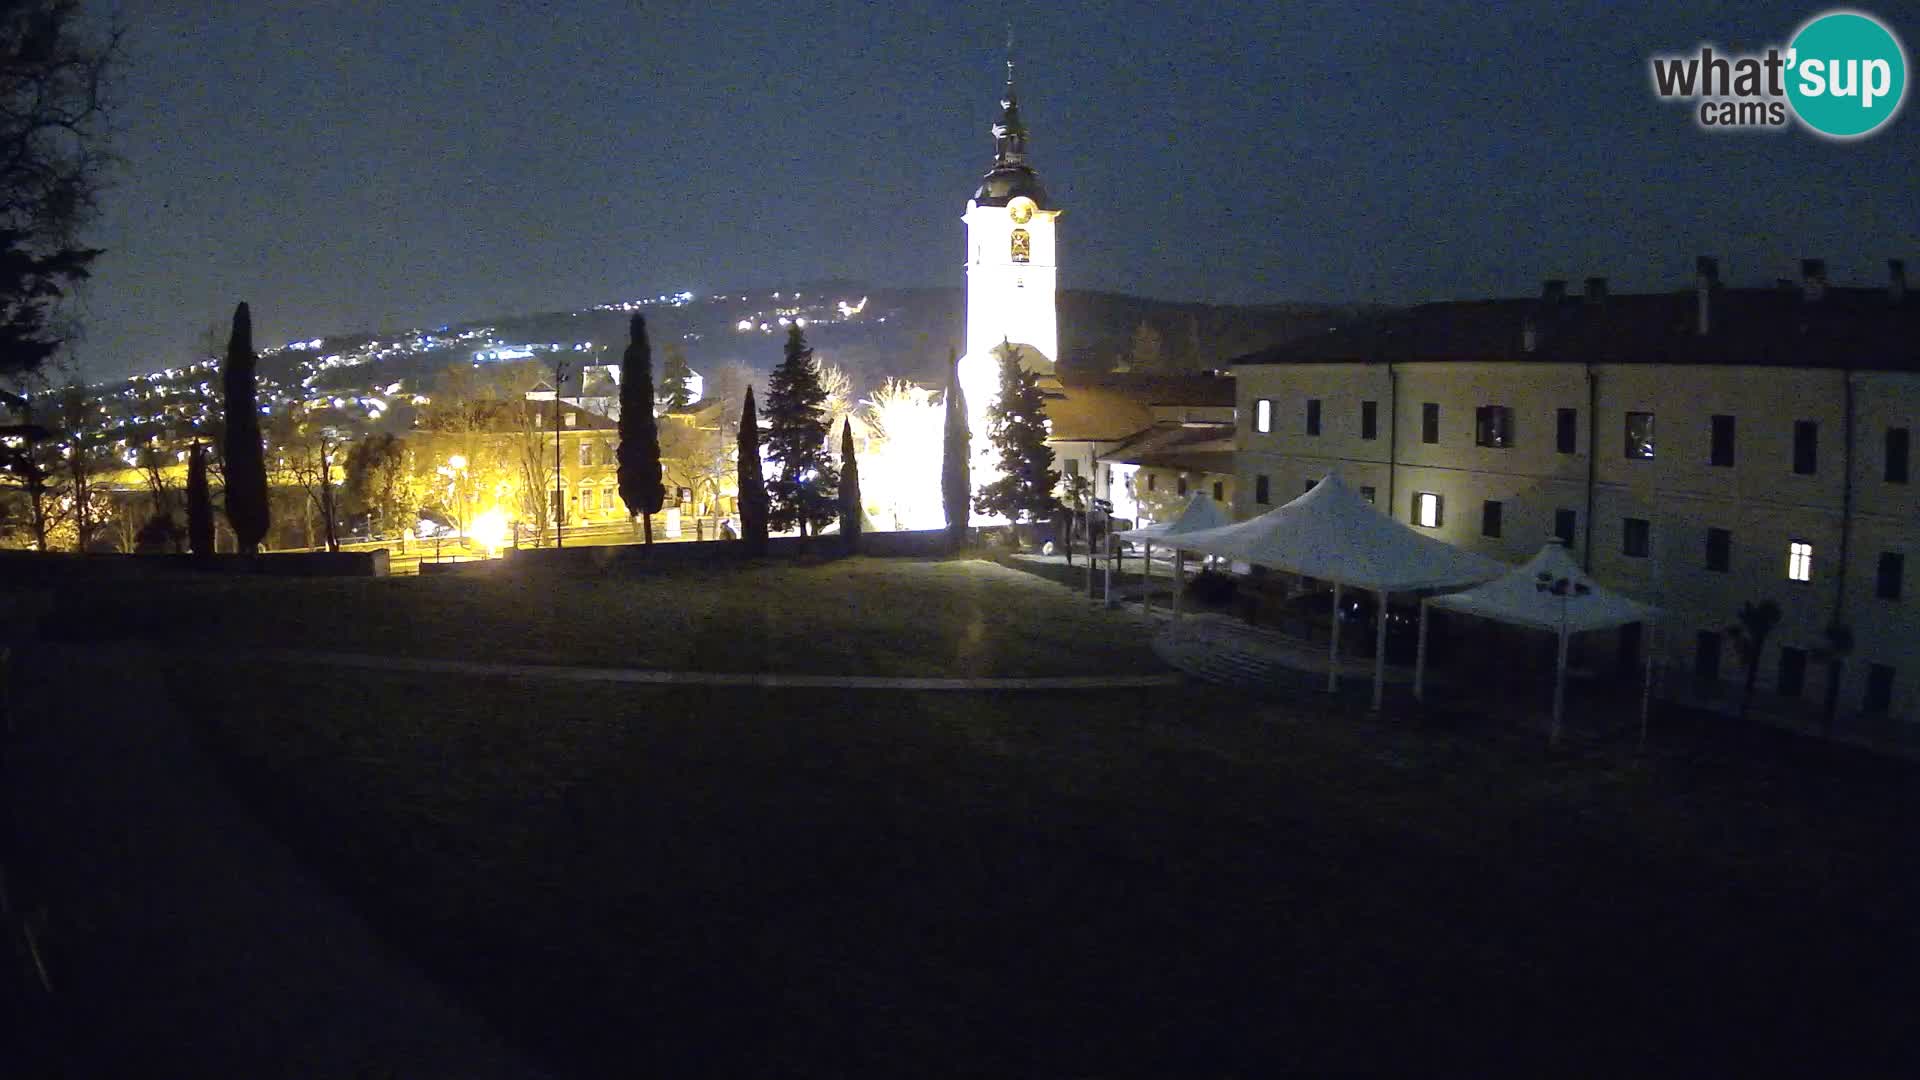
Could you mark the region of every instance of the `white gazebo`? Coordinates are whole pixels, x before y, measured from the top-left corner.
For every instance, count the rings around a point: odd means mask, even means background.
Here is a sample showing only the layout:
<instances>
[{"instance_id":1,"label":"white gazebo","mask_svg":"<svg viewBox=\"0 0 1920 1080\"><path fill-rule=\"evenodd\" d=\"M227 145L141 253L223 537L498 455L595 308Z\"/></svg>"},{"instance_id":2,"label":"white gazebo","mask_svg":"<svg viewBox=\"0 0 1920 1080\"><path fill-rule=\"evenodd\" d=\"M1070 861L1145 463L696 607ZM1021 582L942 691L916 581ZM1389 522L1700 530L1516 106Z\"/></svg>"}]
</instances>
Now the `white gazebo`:
<instances>
[{"instance_id":1,"label":"white gazebo","mask_svg":"<svg viewBox=\"0 0 1920 1080\"><path fill-rule=\"evenodd\" d=\"M1434 597L1422 601L1415 678L1415 697L1423 697L1429 608L1435 607L1554 633L1558 636L1552 728L1552 737L1557 740L1562 722L1569 636L1574 633L1610 629L1636 622L1655 624L1660 610L1598 586L1586 575L1560 542L1550 543L1525 564L1500 577L1463 592ZM1652 674L1653 645L1650 634L1645 650L1647 659L1641 706L1642 730L1644 734Z\"/></svg>"},{"instance_id":2,"label":"white gazebo","mask_svg":"<svg viewBox=\"0 0 1920 1080\"><path fill-rule=\"evenodd\" d=\"M1133 541L1143 544L1142 578L1149 583L1142 597L1143 613L1150 608L1151 551L1156 543L1174 547L1174 583L1172 609L1177 614L1179 606L1179 595L1183 582L1182 548L1170 542L1176 537L1229 524L1231 519L1223 507L1204 492L1194 492L1180 514L1171 520L1113 534L1112 539ZM1105 604L1111 606L1112 558L1108 558Z\"/></svg>"},{"instance_id":3,"label":"white gazebo","mask_svg":"<svg viewBox=\"0 0 1920 1080\"><path fill-rule=\"evenodd\" d=\"M1354 586L1375 592L1378 603L1372 707L1380 707L1383 690L1389 593L1471 585L1497 578L1510 568L1505 564L1421 534L1394 519L1352 490L1335 471L1294 501L1247 521L1181 535L1178 547L1332 582L1333 620L1329 649L1328 691L1337 690L1339 619L1342 586Z\"/></svg>"}]
</instances>

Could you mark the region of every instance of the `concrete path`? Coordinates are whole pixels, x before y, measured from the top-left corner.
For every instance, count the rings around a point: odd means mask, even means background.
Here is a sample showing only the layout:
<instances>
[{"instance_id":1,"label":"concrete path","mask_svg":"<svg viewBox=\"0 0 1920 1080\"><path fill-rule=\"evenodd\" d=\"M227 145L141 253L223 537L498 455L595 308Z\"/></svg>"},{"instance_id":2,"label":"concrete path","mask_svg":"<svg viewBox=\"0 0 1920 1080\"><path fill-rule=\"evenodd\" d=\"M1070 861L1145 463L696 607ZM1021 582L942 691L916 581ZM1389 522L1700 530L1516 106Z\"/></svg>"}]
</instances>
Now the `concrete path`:
<instances>
[{"instance_id":1,"label":"concrete path","mask_svg":"<svg viewBox=\"0 0 1920 1080\"><path fill-rule=\"evenodd\" d=\"M645 669L605 668L416 658L306 650L252 650L245 656L261 663L301 663L396 672L506 676L574 682L760 688L810 688L897 691L999 691L1127 689L1179 685L1184 677L1176 672L1130 675L1048 676L988 678L916 677L668 671Z\"/></svg>"},{"instance_id":2,"label":"concrete path","mask_svg":"<svg viewBox=\"0 0 1920 1080\"><path fill-rule=\"evenodd\" d=\"M160 671L164 655L134 648L30 646L16 656L10 704L19 723L6 745L6 785L0 795L15 831L8 874L46 913L45 944L61 1030L18 1033L43 1043L29 1059L64 1062L66 1075L527 1077L544 1075L375 934L353 909L245 810L200 745L190 719L176 711Z\"/></svg>"}]
</instances>

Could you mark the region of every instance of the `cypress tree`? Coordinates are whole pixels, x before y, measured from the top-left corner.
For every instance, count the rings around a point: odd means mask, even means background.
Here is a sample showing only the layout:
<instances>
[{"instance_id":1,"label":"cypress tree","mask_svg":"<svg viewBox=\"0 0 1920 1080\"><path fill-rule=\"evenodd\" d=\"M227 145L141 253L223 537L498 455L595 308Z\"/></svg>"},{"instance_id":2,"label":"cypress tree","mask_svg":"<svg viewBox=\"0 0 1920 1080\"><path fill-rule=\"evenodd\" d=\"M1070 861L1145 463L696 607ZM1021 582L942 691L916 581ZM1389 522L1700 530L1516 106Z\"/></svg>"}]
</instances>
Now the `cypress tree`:
<instances>
[{"instance_id":1,"label":"cypress tree","mask_svg":"<svg viewBox=\"0 0 1920 1080\"><path fill-rule=\"evenodd\" d=\"M790 327L783 360L770 375L767 414L768 458L779 467L779 474L768 483L771 507L768 521L773 528L797 527L802 536L813 535L834 515L837 477L825 447L830 427L823 408L826 396L816 361L799 325Z\"/></svg>"},{"instance_id":2,"label":"cypress tree","mask_svg":"<svg viewBox=\"0 0 1920 1080\"><path fill-rule=\"evenodd\" d=\"M958 376L957 353L950 348L948 384L945 395L944 431L941 482L942 499L950 545L956 552L963 545L968 527L971 497L969 456L970 452L970 439L964 394Z\"/></svg>"},{"instance_id":3,"label":"cypress tree","mask_svg":"<svg viewBox=\"0 0 1920 1080\"><path fill-rule=\"evenodd\" d=\"M1017 351L1004 343L998 350L1002 388L995 402L988 407L989 439L998 455L1001 477L983 488L974 501L976 511L999 515L1011 520L1042 520L1053 515L1060 505L1053 493L1059 482L1059 473L1053 469L1054 453L1046 443L1048 431L1043 398L1034 375L1020 364Z\"/></svg>"},{"instance_id":4,"label":"cypress tree","mask_svg":"<svg viewBox=\"0 0 1920 1080\"><path fill-rule=\"evenodd\" d=\"M763 555L767 551L769 499L761 468L759 428L752 389L750 385L746 392L738 439L737 487L741 524L741 537L750 555Z\"/></svg>"},{"instance_id":5,"label":"cypress tree","mask_svg":"<svg viewBox=\"0 0 1920 1080\"><path fill-rule=\"evenodd\" d=\"M196 440L191 449L189 458L186 494L190 551L197 555L211 555L214 551L214 525L204 444Z\"/></svg>"},{"instance_id":6,"label":"cypress tree","mask_svg":"<svg viewBox=\"0 0 1920 1080\"><path fill-rule=\"evenodd\" d=\"M668 410L682 409L693 403L689 382L693 374L685 359L683 351L678 344L669 343L665 350L660 388Z\"/></svg>"},{"instance_id":7,"label":"cypress tree","mask_svg":"<svg viewBox=\"0 0 1920 1080\"><path fill-rule=\"evenodd\" d=\"M270 508L257 401L256 358L252 347L250 309L243 301L235 311L227 354L221 369L225 402L225 444L226 510L241 553L256 554L270 526Z\"/></svg>"},{"instance_id":8,"label":"cypress tree","mask_svg":"<svg viewBox=\"0 0 1920 1080\"><path fill-rule=\"evenodd\" d=\"M645 544L651 545L651 515L660 511L665 499L657 426L655 418L650 346L643 316L634 314L630 324L630 342L623 356L620 391L621 413L618 424L619 436L617 476L620 496L630 513L642 517Z\"/></svg>"},{"instance_id":9,"label":"cypress tree","mask_svg":"<svg viewBox=\"0 0 1920 1080\"><path fill-rule=\"evenodd\" d=\"M841 469L839 491L839 528L847 553L852 554L858 551L862 527L862 508L858 468L849 418L844 421L841 443Z\"/></svg>"}]
</instances>

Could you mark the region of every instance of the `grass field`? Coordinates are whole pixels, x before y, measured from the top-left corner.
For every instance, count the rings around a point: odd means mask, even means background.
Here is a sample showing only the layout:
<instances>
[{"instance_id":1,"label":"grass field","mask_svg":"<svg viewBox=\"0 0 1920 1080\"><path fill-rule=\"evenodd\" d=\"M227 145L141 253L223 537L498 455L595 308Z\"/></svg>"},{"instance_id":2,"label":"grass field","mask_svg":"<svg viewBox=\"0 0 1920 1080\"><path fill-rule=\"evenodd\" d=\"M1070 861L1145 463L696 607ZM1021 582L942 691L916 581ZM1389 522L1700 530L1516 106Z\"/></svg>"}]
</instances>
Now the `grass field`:
<instances>
[{"instance_id":1,"label":"grass field","mask_svg":"<svg viewBox=\"0 0 1920 1080\"><path fill-rule=\"evenodd\" d=\"M573 1074L1260 1075L1280 1069L1525 1068L1558 1073L1624 1064L1682 1073L1905 1056L1916 940L1908 773L1892 768L1659 756L1640 764L1599 752L1548 757L1534 740L1430 731L1196 688L1067 694L887 694L558 686L499 679L444 681L291 666L242 691L193 666L175 676L234 780L291 842L353 894L381 930L524 1045ZM902 582L907 597L864 623L875 637L904 631L929 602ZM1018 652L1018 614L991 629L977 654L994 667ZM825 656L903 662L862 633ZM965 566L940 566L949 589L996 598ZM770 635L788 661L824 657L780 635ZM937 630L940 656L965 636Z\"/></svg>"},{"instance_id":2,"label":"grass field","mask_svg":"<svg viewBox=\"0 0 1920 1080\"><path fill-rule=\"evenodd\" d=\"M1139 622L1089 609L1055 586L989 562L850 559L815 565L774 563L636 576L464 576L327 580L206 578L74 591L63 604L70 633L148 636L175 643L309 649L460 659L686 670L886 675L1000 676L1159 671Z\"/></svg>"}]
</instances>

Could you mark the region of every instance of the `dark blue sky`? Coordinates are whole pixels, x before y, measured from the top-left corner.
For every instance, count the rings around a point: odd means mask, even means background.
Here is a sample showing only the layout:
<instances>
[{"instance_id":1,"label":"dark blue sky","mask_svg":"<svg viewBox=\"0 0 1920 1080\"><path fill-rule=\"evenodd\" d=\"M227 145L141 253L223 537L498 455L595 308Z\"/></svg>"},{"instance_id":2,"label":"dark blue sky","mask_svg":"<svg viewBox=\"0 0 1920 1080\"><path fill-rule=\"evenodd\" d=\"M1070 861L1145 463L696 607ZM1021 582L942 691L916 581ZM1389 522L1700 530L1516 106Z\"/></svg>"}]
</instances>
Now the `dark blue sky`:
<instances>
[{"instance_id":1,"label":"dark blue sky","mask_svg":"<svg viewBox=\"0 0 1920 1080\"><path fill-rule=\"evenodd\" d=\"M1609 275L1616 289L1671 287L1689 279L1694 253L1716 253L1730 282L1759 284L1794 272L1798 256L1824 255L1838 281L1883 281L1889 255L1920 262L1920 108L1864 143L1829 144L1802 132L1708 135L1683 107L1654 100L1646 69L1651 53L1779 44L1819 6L1769 3L1552 3L1501 10L1459 3L1048 4L678 5L602 2L463 4L300 4L120 0L130 37L116 147L126 166L92 239L108 249L88 294L81 358L90 376L175 363L241 298L251 301L263 345L299 335L420 325L650 294L848 275L887 284L960 284L963 203L989 159L1007 16L1014 18L1022 104L1037 168L1062 205L1062 286L1206 300L1354 299L1392 302L1534 291L1540 278ZM1872 5L1914 53L1920 42L1920 5Z\"/></svg>"}]
</instances>

